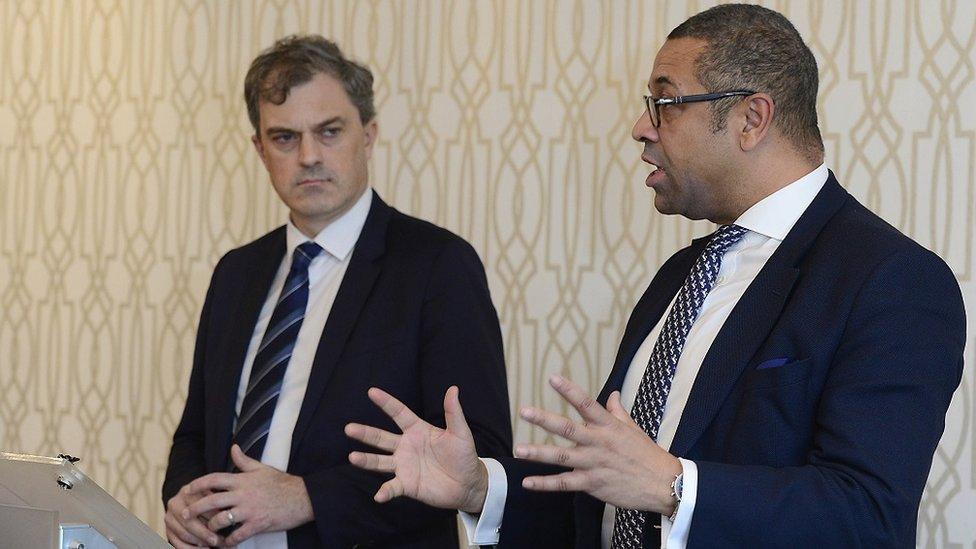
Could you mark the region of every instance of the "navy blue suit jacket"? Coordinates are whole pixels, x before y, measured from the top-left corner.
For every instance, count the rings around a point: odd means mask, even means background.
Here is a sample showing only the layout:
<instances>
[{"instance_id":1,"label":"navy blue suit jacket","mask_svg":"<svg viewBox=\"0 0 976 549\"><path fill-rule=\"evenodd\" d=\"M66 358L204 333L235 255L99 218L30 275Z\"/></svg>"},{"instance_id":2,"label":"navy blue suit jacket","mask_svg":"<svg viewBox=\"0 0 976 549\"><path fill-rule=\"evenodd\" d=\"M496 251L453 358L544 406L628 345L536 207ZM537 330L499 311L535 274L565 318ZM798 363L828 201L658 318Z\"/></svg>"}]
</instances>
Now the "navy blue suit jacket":
<instances>
[{"instance_id":1,"label":"navy blue suit jacket","mask_svg":"<svg viewBox=\"0 0 976 549\"><path fill-rule=\"evenodd\" d=\"M481 261L470 244L450 232L398 212L375 197L321 337L292 440L288 472L305 478L316 521L288 532L290 547L383 547L422 548L458 547L455 514L402 498L380 506L371 498L386 477L350 466L348 452L368 449L345 436L342 428L353 421L397 432L395 424L367 399L367 389L374 386L386 390L430 422L443 426L443 395L449 386L458 385L480 455L511 455L512 438L501 335ZM235 402L245 355L259 313L287 247L284 226L224 256L216 266L201 316L186 406L175 435L162 492L164 504L185 484L202 475L227 469Z\"/></svg>"},{"instance_id":2,"label":"navy blue suit jacket","mask_svg":"<svg viewBox=\"0 0 976 549\"><path fill-rule=\"evenodd\" d=\"M687 547L914 547L918 507L934 452L944 428L945 412L962 375L965 319L959 286L945 263L867 210L843 189L831 174L826 184L740 299L708 351L694 384L670 450L672 454L696 461L700 482ZM521 488L522 477L555 469L510 458L503 460L510 483L499 547L558 547L599 548L603 503L585 494L533 494ZM619 390L636 351L666 309L709 239L699 239L670 258L661 268L635 308L625 330L611 374L598 398L603 404L612 391ZM644 547L659 547L661 531L647 526L644 533Z\"/></svg>"}]
</instances>

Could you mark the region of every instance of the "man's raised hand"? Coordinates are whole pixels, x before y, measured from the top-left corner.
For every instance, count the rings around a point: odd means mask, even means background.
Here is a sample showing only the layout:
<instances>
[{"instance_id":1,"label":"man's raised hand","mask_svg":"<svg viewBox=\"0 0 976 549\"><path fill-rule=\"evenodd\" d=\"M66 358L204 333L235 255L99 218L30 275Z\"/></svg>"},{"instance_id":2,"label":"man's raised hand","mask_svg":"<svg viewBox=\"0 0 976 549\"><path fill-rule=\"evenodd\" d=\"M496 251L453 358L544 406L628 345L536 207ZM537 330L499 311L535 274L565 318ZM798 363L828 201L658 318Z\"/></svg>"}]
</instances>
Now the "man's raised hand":
<instances>
[{"instance_id":1,"label":"man's raised hand","mask_svg":"<svg viewBox=\"0 0 976 549\"><path fill-rule=\"evenodd\" d=\"M351 452L348 458L352 464L367 470L395 474L393 478L383 484L374 496L376 502L384 503L402 495L435 507L459 510L474 514L480 513L486 496L488 479L487 471L477 456L474 441L460 405L457 386L452 386L447 391L444 398L446 429L440 429L421 419L396 398L377 388L370 388L368 397L389 416L403 433L395 434L378 428L355 423L345 426L345 435L390 454Z\"/></svg>"}]
</instances>

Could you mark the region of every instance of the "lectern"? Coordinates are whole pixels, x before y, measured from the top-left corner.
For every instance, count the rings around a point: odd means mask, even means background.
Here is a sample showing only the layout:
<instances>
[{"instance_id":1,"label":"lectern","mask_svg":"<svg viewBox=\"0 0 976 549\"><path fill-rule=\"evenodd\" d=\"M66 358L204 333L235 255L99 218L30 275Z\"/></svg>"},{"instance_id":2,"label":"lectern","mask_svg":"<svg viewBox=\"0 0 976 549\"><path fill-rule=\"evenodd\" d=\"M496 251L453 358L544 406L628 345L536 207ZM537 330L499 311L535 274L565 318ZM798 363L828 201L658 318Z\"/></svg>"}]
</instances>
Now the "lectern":
<instances>
[{"instance_id":1,"label":"lectern","mask_svg":"<svg viewBox=\"0 0 976 549\"><path fill-rule=\"evenodd\" d=\"M166 542L78 469L66 455L56 458L0 452L0 543L0 547L12 549L143 549L170 548Z\"/></svg>"}]
</instances>

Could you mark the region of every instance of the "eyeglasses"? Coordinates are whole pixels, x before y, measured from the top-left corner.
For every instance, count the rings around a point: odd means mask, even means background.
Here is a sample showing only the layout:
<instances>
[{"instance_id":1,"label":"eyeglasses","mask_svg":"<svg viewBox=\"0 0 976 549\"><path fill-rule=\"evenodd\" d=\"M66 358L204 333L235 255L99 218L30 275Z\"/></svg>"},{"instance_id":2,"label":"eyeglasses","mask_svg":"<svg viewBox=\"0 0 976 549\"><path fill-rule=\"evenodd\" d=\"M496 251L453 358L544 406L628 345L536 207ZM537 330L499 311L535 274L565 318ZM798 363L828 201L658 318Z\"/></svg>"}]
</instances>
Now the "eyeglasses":
<instances>
[{"instance_id":1,"label":"eyeglasses","mask_svg":"<svg viewBox=\"0 0 976 549\"><path fill-rule=\"evenodd\" d=\"M658 129L661 120L659 112L659 106L668 105L698 102L708 102L730 97L739 96L747 96L755 94L755 91L747 90L732 90L730 91L661 98L655 98L650 95L644 95L643 98L653 126Z\"/></svg>"}]
</instances>

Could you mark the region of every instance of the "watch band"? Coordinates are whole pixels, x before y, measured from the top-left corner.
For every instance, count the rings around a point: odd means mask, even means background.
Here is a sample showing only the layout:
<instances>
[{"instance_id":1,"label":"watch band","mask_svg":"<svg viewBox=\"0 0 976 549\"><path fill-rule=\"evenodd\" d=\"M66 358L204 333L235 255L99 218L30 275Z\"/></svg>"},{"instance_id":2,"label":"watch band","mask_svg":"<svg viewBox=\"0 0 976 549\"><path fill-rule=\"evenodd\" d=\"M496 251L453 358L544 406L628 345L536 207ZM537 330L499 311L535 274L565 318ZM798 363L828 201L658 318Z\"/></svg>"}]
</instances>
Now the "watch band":
<instances>
[{"instance_id":1,"label":"watch band","mask_svg":"<svg viewBox=\"0 0 976 549\"><path fill-rule=\"evenodd\" d=\"M683 483L683 473L678 473L675 477L670 486L671 490L671 495L674 500L674 510L668 518L669 521L674 522L682 499Z\"/></svg>"}]
</instances>

